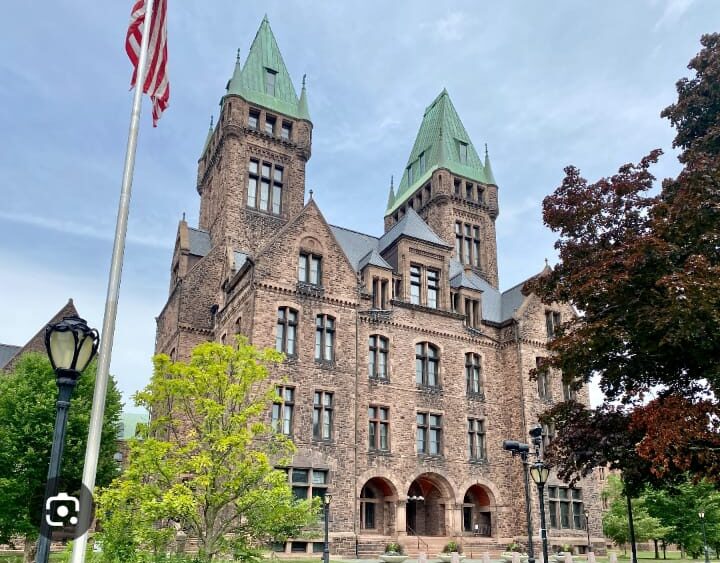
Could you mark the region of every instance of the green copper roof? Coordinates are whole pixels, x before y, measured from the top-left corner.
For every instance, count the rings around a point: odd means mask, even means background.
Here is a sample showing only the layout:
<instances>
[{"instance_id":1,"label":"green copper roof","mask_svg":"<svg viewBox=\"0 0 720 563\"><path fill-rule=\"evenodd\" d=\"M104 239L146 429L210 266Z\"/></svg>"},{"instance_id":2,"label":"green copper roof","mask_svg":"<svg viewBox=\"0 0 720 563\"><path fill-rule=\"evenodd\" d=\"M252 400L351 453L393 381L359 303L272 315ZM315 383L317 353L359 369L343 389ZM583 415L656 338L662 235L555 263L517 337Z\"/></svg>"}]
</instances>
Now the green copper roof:
<instances>
[{"instance_id":1,"label":"green copper roof","mask_svg":"<svg viewBox=\"0 0 720 563\"><path fill-rule=\"evenodd\" d=\"M228 94L236 94L251 102L273 111L297 118L309 120L306 93L299 101L266 15L262 21L251 47L244 65L241 69L238 56L234 73L227 87Z\"/></svg>"},{"instance_id":2,"label":"green copper roof","mask_svg":"<svg viewBox=\"0 0 720 563\"><path fill-rule=\"evenodd\" d=\"M203 148L201 155L201 159L207 150L213 135L214 131L213 120L213 116L211 116L209 130Z\"/></svg>"},{"instance_id":3,"label":"green copper roof","mask_svg":"<svg viewBox=\"0 0 720 563\"><path fill-rule=\"evenodd\" d=\"M483 183L494 183L487 175L484 167L451 101L447 92L444 88L439 96L427 107L399 186L393 202L389 203L386 214L392 213L399 207L422 185L427 182L433 171L439 168L445 168L461 176Z\"/></svg>"},{"instance_id":4,"label":"green copper roof","mask_svg":"<svg viewBox=\"0 0 720 563\"><path fill-rule=\"evenodd\" d=\"M484 169L488 184L497 185L492 170L490 163L489 155L488 153L487 144L485 144L485 158Z\"/></svg>"}]
</instances>

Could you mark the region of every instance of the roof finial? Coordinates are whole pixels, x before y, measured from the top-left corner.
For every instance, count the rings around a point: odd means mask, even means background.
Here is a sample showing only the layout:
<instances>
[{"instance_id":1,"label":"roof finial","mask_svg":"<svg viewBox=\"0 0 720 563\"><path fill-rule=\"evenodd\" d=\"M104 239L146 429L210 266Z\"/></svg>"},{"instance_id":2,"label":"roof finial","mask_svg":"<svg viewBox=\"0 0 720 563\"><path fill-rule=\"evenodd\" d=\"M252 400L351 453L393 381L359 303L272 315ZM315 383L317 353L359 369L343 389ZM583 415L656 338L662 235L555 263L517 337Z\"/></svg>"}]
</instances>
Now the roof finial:
<instances>
[{"instance_id":1,"label":"roof finial","mask_svg":"<svg viewBox=\"0 0 720 563\"><path fill-rule=\"evenodd\" d=\"M211 115L210 122L210 130L212 130L214 125L214 115Z\"/></svg>"},{"instance_id":2,"label":"roof finial","mask_svg":"<svg viewBox=\"0 0 720 563\"><path fill-rule=\"evenodd\" d=\"M548 267L549 265L548 259L546 257L545 259L545 267Z\"/></svg>"},{"instance_id":3,"label":"roof finial","mask_svg":"<svg viewBox=\"0 0 720 563\"><path fill-rule=\"evenodd\" d=\"M488 146L486 142L485 144L485 154L487 158L488 155Z\"/></svg>"},{"instance_id":4,"label":"roof finial","mask_svg":"<svg viewBox=\"0 0 720 563\"><path fill-rule=\"evenodd\" d=\"M306 74L303 74L302 83L302 88L304 89L306 86Z\"/></svg>"},{"instance_id":5,"label":"roof finial","mask_svg":"<svg viewBox=\"0 0 720 563\"><path fill-rule=\"evenodd\" d=\"M313 193L314 193L312 189L310 189L309 192L310 200L314 199L313 198Z\"/></svg>"},{"instance_id":6,"label":"roof finial","mask_svg":"<svg viewBox=\"0 0 720 563\"><path fill-rule=\"evenodd\" d=\"M182 216L182 220L184 223L186 219L186 215L185 211L183 211Z\"/></svg>"},{"instance_id":7,"label":"roof finial","mask_svg":"<svg viewBox=\"0 0 720 563\"><path fill-rule=\"evenodd\" d=\"M236 59L236 63L240 64L240 60L241 56L240 57L241 50L239 47L237 50Z\"/></svg>"},{"instance_id":8,"label":"roof finial","mask_svg":"<svg viewBox=\"0 0 720 563\"><path fill-rule=\"evenodd\" d=\"M390 186L392 190L394 187L394 175L391 175L391 184Z\"/></svg>"}]
</instances>

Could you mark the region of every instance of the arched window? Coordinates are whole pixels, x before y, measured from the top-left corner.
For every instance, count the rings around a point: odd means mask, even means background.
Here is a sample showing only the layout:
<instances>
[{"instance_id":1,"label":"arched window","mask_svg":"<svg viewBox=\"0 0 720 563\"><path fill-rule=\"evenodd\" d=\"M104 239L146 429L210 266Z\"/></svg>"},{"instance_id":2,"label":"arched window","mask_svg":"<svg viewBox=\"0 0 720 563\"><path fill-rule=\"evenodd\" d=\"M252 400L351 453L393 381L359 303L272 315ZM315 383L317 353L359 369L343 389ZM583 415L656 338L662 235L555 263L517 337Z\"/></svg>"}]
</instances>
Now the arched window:
<instances>
[{"instance_id":1,"label":"arched window","mask_svg":"<svg viewBox=\"0 0 720 563\"><path fill-rule=\"evenodd\" d=\"M369 340L368 372L369 378L374 378L388 380L388 358L389 342L387 338L379 335L370 335Z\"/></svg>"},{"instance_id":2,"label":"arched window","mask_svg":"<svg viewBox=\"0 0 720 563\"><path fill-rule=\"evenodd\" d=\"M419 385L434 387L439 387L439 351L437 347L430 343L426 342L416 344L416 383Z\"/></svg>"},{"instance_id":3,"label":"arched window","mask_svg":"<svg viewBox=\"0 0 720 563\"><path fill-rule=\"evenodd\" d=\"M296 350L298 312L290 307L280 307L278 310L276 336L276 350L284 353L289 356L296 356Z\"/></svg>"},{"instance_id":4,"label":"arched window","mask_svg":"<svg viewBox=\"0 0 720 563\"><path fill-rule=\"evenodd\" d=\"M472 353L467 353L465 356L466 389L466 391L469 396L471 395L478 396L483 394L482 371L481 360L480 355Z\"/></svg>"},{"instance_id":5,"label":"arched window","mask_svg":"<svg viewBox=\"0 0 720 563\"><path fill-rule=\"evenodd\" d=\"M374 490L372 489L366 484L362 489L360 497L361 509L361 529L375 530L376 526L376 507L379 501Z\"/></svg>"},{"instance_id":6,"label":"arched window","mask_svg":"<svg viewBox=\"0 0 720 563\"><path fill-rule=\"evenodd\" d=\"M334 361L335 321L334 317L327 315L317 315L316 320L315 353L315 361Z\"/></svg>"}]
</instances>

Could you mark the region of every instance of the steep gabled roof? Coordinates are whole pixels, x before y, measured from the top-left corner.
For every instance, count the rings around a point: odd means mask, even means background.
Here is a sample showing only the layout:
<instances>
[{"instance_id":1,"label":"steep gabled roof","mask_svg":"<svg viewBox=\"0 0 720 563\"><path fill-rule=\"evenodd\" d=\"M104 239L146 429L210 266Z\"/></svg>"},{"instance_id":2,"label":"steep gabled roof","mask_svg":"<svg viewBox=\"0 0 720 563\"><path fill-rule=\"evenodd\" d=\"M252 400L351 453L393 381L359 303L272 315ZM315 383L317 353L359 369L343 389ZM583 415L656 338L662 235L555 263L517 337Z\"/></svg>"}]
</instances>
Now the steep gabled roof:
<instances>
[{"instance_id":1,"label":"steep gabled roof","mask_svg":"<svg viewBox=\"0 0 720 563\"><path fill-rule=\"evenodd\" d=\"M190 227L188 227L189 243L189 250L191 254L202 257L206 256L211 251L211 240L208 232Z\"/></svg>"},{"instance_id":2,"label":"steep gabled roof","mask_svg":"<svg viewBox=\"0 0 720 563\"><path fill-rule=\"evenodd\" d=\"M445 168L461 176L485 183L492 183L486 174L485 169L476 150L455 109L446 90L444 89L426 110L395 197L388 205L386 215L392 213L401 205L422 185L429 179L433 171L439 168ZM461 144L466 147L467 159L461 158Z\"/></svg>"},{"instance_id":3,"label":"steep gabled roof","mask_svg":"<svg viewBox=\"0 0 720 563\"><path fill-rule=\"evenodd\" d=\"M378 242L378 251L382 253L387 248L394 242L402 236L404 236L448 248L452 248L449 244L439 237L412 208L408 208L404 217L382 236Z\"/></svg>"},{"instance_id":4,"label":"steep gabled roof","mask_svg":"<svg viewBox=\"0 0 720 563\"><path fill-rule=\"evenodd\" d=\"M0 370L2 370L18 353L22 348L21 346L9 345L0 343Z\"/></svg>"},{"instance_id":5,"label":"steep gabled roof","mask_svg":"<svg viewBox=\"0 0 720 563\"><path fill-rule=\"evenodd\" d=\"M374 250L377 250L378 242L378 238L373 236L351 230L334 225L330 225L331 230L342 250L357 272L361 269L359 265L361 260Z\"/></svg>"},{"instance_id":6,"label":"steep gabled roof","mask_svg":"<svg viewBox=\"0 0 720 563\"><path fill-rule=\"evenodd\" d=\"M357 270L362 270L365 266L370 265L385 269L392 270L392 268L380 255L376 249L374 249L369 252L359 261L358 265Z\"/></svg>"},{"instance_id":7,"label":"steep gabled roof","mask_svg":"<svg viewBox=\"0 0 720 563\"><path fill-rule=\"evenodd\" d=\"M309 120L306 93L301 105L266 15L262 21L255 37L242 70L238 59L233 76L228 84L227 93L238 95L246 100L271 110L293 117ZM274 92L268 92L266 85L268 72L274 73Z\"/></svg>"}]
</instances>

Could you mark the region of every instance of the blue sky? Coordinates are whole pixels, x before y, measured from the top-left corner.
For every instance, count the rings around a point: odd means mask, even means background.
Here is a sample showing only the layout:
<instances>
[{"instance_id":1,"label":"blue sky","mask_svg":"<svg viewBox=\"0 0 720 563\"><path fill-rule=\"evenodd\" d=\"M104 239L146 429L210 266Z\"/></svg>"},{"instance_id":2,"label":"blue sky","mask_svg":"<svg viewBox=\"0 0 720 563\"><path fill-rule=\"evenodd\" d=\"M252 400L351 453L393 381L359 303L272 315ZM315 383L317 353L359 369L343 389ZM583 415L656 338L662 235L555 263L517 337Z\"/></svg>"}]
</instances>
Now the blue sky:
<instances>
[{"instance_id":1,"label":"blue sky","mask_svg":"<svg viewBox=\"0 0 720 563\"><path fill-rule=\"evenodd\" d=\"M329 222L380 235L390 175L401 176L425 107L446 87L478 151L487 142L500 192L500 214L497 224L501 288L508 288L542 269L544 257L554 261L553 234L542 225L541 200L560 183L565 165L578 165L589 180L603 176L659 147L667 153L653 172L660 178L676 174L679 168L671 144L674 132L658 113L675 99L675 80L687 75L686 63L699 49L700 34L714 31L720 18L720 3L714 0L651 0L592 2L367 1L361 2L279 0L263 2L169 0L170 107L155 130L150 127L149 105L144 106L112 367L126 399L149 380L154 343L155 321L167 295L171 254L178 220L185 211L191 224L197 223L196 163L209 125L234 64L237 47L244 56L266 12L296 87L307 72L310 109L314 124L313 156L307 167L307 183ZM56 0L7 4L0 44L0 183L4 200L0 208L0 343L24 344L70 296L90 324L100 328L130 111L130 65L124 53L124 38L132 1L94 2Z\"/></svg>"}]
</instances>

